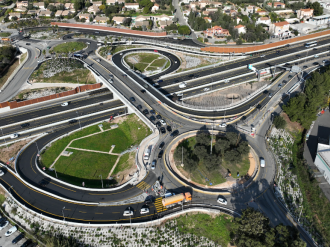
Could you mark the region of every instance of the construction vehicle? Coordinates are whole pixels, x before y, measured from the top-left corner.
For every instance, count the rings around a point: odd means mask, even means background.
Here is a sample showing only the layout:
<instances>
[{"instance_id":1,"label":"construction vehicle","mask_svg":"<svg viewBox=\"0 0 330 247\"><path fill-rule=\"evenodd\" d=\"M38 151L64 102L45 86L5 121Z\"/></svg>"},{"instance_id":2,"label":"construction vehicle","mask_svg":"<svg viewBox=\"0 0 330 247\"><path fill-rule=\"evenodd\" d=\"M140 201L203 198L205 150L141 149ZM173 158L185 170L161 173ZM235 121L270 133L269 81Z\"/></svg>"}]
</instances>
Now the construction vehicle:
<instances>
[{"instance_id":1,"label":"construction vehicle","mask_svg":"<svg viewBox=\"0 0 330 247\"><path fill-rule=\"evenodd\" d=\"M170 207L174 206L178 204L183 204L183 203L191 201L191 194L188 192L184 193L183 193L175 195L165 198L162 199L162 203L164 207Z\"/></svg>"}]
</instances>

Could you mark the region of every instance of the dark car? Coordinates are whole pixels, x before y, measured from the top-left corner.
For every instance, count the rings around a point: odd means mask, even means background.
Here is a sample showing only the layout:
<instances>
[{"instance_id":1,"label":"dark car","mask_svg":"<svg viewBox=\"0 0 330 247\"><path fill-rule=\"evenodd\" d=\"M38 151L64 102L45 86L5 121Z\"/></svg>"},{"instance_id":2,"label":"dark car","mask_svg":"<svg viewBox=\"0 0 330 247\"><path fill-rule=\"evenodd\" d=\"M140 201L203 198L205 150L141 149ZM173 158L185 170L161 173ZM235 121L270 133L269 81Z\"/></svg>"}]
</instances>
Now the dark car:
<instances>
[{"instance_id":1,"label":"dark car","mask_svg":"<svg viewBox=\"0 0 330 247\"><path fill-rule=\"evenodd\" d=\"M172 130L171 126L170 125L166 125L168 126L166 127L168 132L171 132Z\"/></svg>"},{"instance_id":2,"label":"dark car","mask_svg":"<svg viewBox=\"0 0 330 247\"><path fill-rule=\"evenodd\" d=\"M161 150L158 155L158 158L162 158L163 154L163 150Z\"/></svg>"},{"instance_id":3,"label":"dark car","mask_svg":"<svg viewBox=\"0 0 330 247\"><path fill-rule=\"evenodd\" d=\"M178 83L179 81L180 80L175 80L174 83Z\"/></svg>"},{"instance_id":4,"label":"dark car","mask_svg":"<svg viewBox=\"0 0 330 247\"><path fill-rule=\"evenodd\" d=\"M50 179L49 181L46 177L46 179L42 179L39 183L39 185L43 187L47 186L50 182Z\"/></svg>"},{"instance_id":5,"label":"dark car","mask_svg":"<svg viewBox=\"0 0 330 247\"><path fill-rule=\"evenodd\" d=\"M163 127L161 127L160 130L162 134L165 134L166 132L165 128Z\"/></svg>"},{"instance_id":6,"label":"dark car","mask_svg":"<svg viewBox=\"0 0 330 247\"><path fill-rule=\"evenodd\" d=\"M164 147L165 143L166 142L162 142L159 146L159 149L162 149Z\"/></svg>"},{"instance_id":7,"label":"dark car","mask_svg":"<svg viewBox=\"0 0 330 247\"><path fill-rule=\"evenodd\" d=\"M12 243L15 244L19 242L20 240L24 238L24 234L22 233L19 235L14 239L13 239Z\"/></svg>"},{"instance_id":8,"label":"dark car","mask_svg":"<svg viewBox=\"0 0 330 247\"><path fill-rule=\"evenodd\" d=\"M143 114L147 115L148 113L149 115L149 111L146 109L144 109L143 112Z\"/></svg>"},{"instance_id":9,"label":"dark car","mask_svg":"<svg viewBox=\"0 0 330 247\"><path fill-rule=\"evenodd\" d=\"M136 107L140 110L143 108L141 107L143 106L139 105Z\"/></svg>"},{"instance_id":10,"label":"dark car","mask_svg":"<svg viewBox=\"0 0 330 247\"><path fill-rule=\"evenodd\" d=\"M152 115L150 118L151 121L155 121L157 119Z\"/></svg>"},{"instance_id":11,"label":"dark car","mask_svg":"<svg viewBox=\"0 0 330 247\"><path fill-rule=\"evenodd\" d=\"M177 130L176 130L172 132L171 135L173 137L175 137L179 135L179 131Z\"/></svg>"},{"instance_id":12,"label":"dark car","mask_svg":"<svg viewBox=\"0 0 330 247\"><path fill-rule=\"evenodd\" d=\"M155 111L154 110L150 110L150 113L154 115L155 113Z\"/></svg>"},{"instance_id":13,"label":"dark car","mask_svg":"<svg viewBox=\"0 0 330 247\"><path fill-rule=\"evenodd\" d=\"M31 124L27 123L25 123L21 125L21 128L25 128L29 126Z\"/></svg>"},{"instance_id":14,"label":"dark car","mask_svg":"<svg viewBox=\"0 0 330 247\"><path fill-rule=\"evenodd\" d=\"M318 62L314 62L313 64L314 66L318 66L320 64Z\"/></svg>"},{"instance_id":15,"label":"dark car","mask_svg":"<svg viewBox=\"0 0 330 247\"><path fill-rule=\"evenodd\" d=\"M144 95L146 92L146 90L141 90L141 91Z\"/></svg>"},{"instance_id":16,"label":"dark car","mask_svg":"<svg viewBox=\"0 0 330 247\"><path fill-rule=\"evenodd\" d=\"M161 124L158 120L158 122L156 122L156 126L159 126L160 128Z\"/></svg>"},{"instance_id":17,"label":"dark car","mask_svg":"<svg viewBox=\"0 0 330 247\"><path fill-rule=\"evenodd\" d=\"M133 97L131 97L130 100L131 102L135 102L135 98Z\"/></svg>"},{"instance_id":18,"label":"dark car","mask_svg":"<svg viewBox=\"0 0 330 247\"><path fill-rule=\"evenodd\" d=\"M125 74L121 75L124 77L127 77L127 75Z\"/></svg>"},{"instance_id":19,"label":"dark car","mask_svg":"<svg viewBox=\"0 0 330 247\"><path fill-rule=\"evenodd\" d=\"M26 43L26 45L32 45L30 43Z\"/></svg>"},{"instance_id":20,"label":"dark car","mask_svg":"<svg viewBox=\"0 0 330 247\"><path fill-rule=\"evenodd\" d=\"M319 50L317 48L313 48L313 50Z\"/></svg>"},{"instance_id":21,"label":"dark car","mask_svg":"<svg viewBox=\"0 0 330 247\"><path fill-rule=\"evenodd\" d=\"M8 219L6 217L2 217L0 220L0 225L3 221L4 222Z\"/></svg>"},{"instance_id":22,"label":"dark car","mask_svg":"<svg viewBox=\"0 0 330 247\"><path fill-rule=\"evenodd\" d=\"M190 78L194 77L194 74L191 74L187 76Z\"/></svg>"},{"instance_id":23,"label":"dark car","mask_svg":"<svg viewBox=\"0 0 330 247\"><path fill-rule=\"evenodd\" d=\"M294 77L291 75L288 76L289 80L290 79Z\"/></svg>"},{"instance_id":24,"label":"dark car","mask_svg":"<svg viewBox=\"0 0 330 247\"><path fill-rule=\"evenodd\" d=\"M307 69L309 67L305 65L304 67L303 65L303 69Z\"/></svg>"},{"instance_id":25,"label":"dark car","mask_svg":"<svg viewBox=\"0 0 330 247\"><path fill-rule=\"evenodd\" d=\"M156 118L158 119L162 119L162 116L161 115L157 115Z\"/></svg>"},{"instance_id":26,"label":"dark car","mask_svg":"<svg viewBox=\"0 0 330 247\"><path fill-rule=\"evenodd\" d=\"M73 124L77 122L77 120L75 119L73 119L68 122L69 124Z\"/></svg>"},{"instance_id":27,"label":"dark car","mask_svg":"<svg viewBox=\"0 0 330 247\"><path fill-rule=\"evenodd\" d=\"M32 239L31 241L30 239L28 240L21 245L21 247L27 247L32 243Z\"/></svg>"},{"instance_id":28,"label":"dark car","mask_svg":"<svg viewBox=\"0 0 330 247\"><path fill-rule=\"evenodd\" d=\"M285 80L283 80L282 83L285 84L288 82Z\"/></svg>"}]
</instances>

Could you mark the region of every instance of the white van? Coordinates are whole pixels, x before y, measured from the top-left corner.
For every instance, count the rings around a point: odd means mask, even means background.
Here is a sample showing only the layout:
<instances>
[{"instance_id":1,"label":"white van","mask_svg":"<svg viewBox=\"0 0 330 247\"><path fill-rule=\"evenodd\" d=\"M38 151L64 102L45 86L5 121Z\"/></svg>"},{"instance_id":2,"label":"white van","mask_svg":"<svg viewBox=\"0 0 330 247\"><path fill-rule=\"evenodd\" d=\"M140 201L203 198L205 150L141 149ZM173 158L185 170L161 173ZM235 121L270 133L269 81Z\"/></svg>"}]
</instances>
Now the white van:
<instances>
[{"instance_id":1,"label":"white van","mask_svg":"<svg viewBox=\"0 0 330 247\"><path fill-rule=\"evenodd\" d=\"M179 88L185 88L186 87L186 83L184 82L183 82L179 84Z\"/></svg>"},{"instance_id":2,"label":"white van","mask_svg":"<svg viewBox=\"0 0 330 247\"><path fill-rule=\"evenodd\" d=\"M260 158L260 165L261 167L265 167L265 160L262 158Z\"/></svg>"}]
</instances>

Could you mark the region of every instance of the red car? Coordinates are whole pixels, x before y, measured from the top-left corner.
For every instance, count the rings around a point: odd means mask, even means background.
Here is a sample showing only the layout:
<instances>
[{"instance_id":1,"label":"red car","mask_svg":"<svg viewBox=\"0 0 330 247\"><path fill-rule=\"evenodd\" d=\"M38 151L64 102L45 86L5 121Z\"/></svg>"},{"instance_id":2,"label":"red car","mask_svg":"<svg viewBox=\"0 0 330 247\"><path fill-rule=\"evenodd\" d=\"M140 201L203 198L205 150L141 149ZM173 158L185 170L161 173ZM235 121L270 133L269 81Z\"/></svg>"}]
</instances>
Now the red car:
<instances>
[{"instance_id":1,"label":"red car","mask_svg":"<svg viewBox=\"0 0 330 247\"><path fill-rule=\"evenodd\" d=\"M154 52L159 52L156 50L154 50Z\"/></svg>"}]
</instances>

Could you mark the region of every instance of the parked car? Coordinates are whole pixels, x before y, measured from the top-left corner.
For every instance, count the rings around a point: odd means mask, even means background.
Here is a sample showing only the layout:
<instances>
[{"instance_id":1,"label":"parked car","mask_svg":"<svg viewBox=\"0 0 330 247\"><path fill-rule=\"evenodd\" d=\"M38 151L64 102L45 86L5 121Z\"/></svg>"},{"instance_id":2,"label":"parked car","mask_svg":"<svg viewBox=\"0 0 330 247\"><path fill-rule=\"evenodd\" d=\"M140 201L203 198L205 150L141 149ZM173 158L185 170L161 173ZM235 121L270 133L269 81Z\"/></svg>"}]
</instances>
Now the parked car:
<instances>
[{"instance_id":1,"label":"parked car","mask_svg":"<svg viewBox=\"0 0 330 247\"><path fill-rule=\"evenodd\" d=\"M133 102L135 102L136 101L134 97L130 97L130 101Z\"/></svg>"},{"instance_id":2,"label":"parked car","mask_svg":"<svg viewBox=\"0 0 330 247\"><path fill-rule=\"evenodd\" d=\"M173 137L175 137L179 135L179 131L177 130L176 130L172 132L171 135Z\"/></svg>"},{"instance_id":3,"label":"parked car","mask_svg":"<svg viewBox=\"0 0 330 247\"><path fill-rule=\"evenodd\" d=\"M166 125L166 124L165 120L161 119L160 122L162 125Z\"/></svg>"},{"instance_id":4,"label":"parked car","mask_svg":"<svg viewBox=\"0 0 330 247\"><path fill-rule=\"evenodd\" d=\"M4 175L4 174L3 170L0 170L0 177Z\"/></svg>"},{"instance_id":5,"label":"parked car","mask_svg":"<svg viewBox=\"0 0 330 247\"><path fill-rule=\"evenodd\" d=\"M17 236L17 237L12 240L12 243L15 244L17 243L24 238L24 234L22 232L21 234Z\"/></svg>"},{"instance_id":6,"label":"parked car","mask_svg":"<svg viewBox=\"0 0 330 247\"><path fill-rule=\"evenodd\" d=\"M262 58L264 58L266 56L263 54L259 56Z\"/></svg>"},{"instance_id":7,"label":"parked car","mask_svg":"<svg viewBox=\"0 0 330 247\"><path fill-rule=\"evenodd\" d=\"M217 200L218 203L225 205L227 205L227 200L223 198L219 197Z\"/></svg>"},{"instance_id":8,"label":"parked car","mask_svg":"<svg viewBox=\"0 0 330 247\"><path fill-rule=\"evenodd\" d=\"M154 115L155 113L155 111L154 110L150 110L150 113Z\"/></svg>"},{"instance_id":9,"label":"parked car","mask_svg":"<svg viewBox=\"0 0 330 247\"><path fill-rule=\"evenodd\" d=\"M123 216L132 216L133 215L133 211L131 210L125 210L123 214Z\"/></svg>"},{"instance_id":10,"label":"parked car","mask_svg":"<svg viewBox=\"0 0 330 247\"><path fill-rule=\"evenodd\" d=\"M146 109L144 109L143 112L143 114L147 115L148 113L149 115L149 111Z\"/></svg>"},{"instance_id":11,"label":"parked car","mask_svg":"<svg viewBox=\"0 0 330 247\"><path fill-rule=\"evenodd\" d=\"M69 103L67 102L65 102L60 105L62 106L68 106Z\"/></svg>"},{"instance_id":12,"label":"parked car","mask_svg":"<svg viewBox=\"0 0 330 247\"><path fill-rule=\"evenodd\" d=\"M5 234L6 238L7 237L11 235L17 231L18 230L16 226L14 226L10 228Z\"/></svg>"},{"instance_id":13,"label":"parked car","mask_svg":"<svg viewBox=\"0 0 330 247\"><path fill-rule=\"evenodd\" d=\"M139 105L136 107L140 110L143 108L141 107L143 106Z\"/></svg>"},{"instance_id":14,"label":"parked car","mask_svg":"<svg viewBox=\"0 0 330 247\"><path fill-rule=\"evenodd\" d=\"M158 119L162 119L162 116L161 115L157 115L156 118Z\"/></svg>"},{"instance_id":15,"label":"parked car","mask_svg":"<svg viewBox=\"0 0 330 247\"><path fill-rule=\"evenodd\" d=\"M156 119L153 115L151 117L150 115L150 120L153 121L157 120Z\"/></svg>"},{"instance_id":16,"label":"parked car","mask_svg":"<svg viewBox=\"0 0 330 247\"><path fill-rule=\"evenodd\" d=\"M30 245L31 243L32 245L32 241L33 240L29 239L28 240L24 242L21 246L22 247L29 247Z\"/></svg>"},{"instance_id":17,"label":"parked car","mask_svg":"<svg viewBox=\"0 0 330 247\"><path fill-rule=\"evenodd\" d=\"M9 223L8 221L2 221L4 222L0 223L0 230L4 229Z\"/></svg>"}]
</instances>

